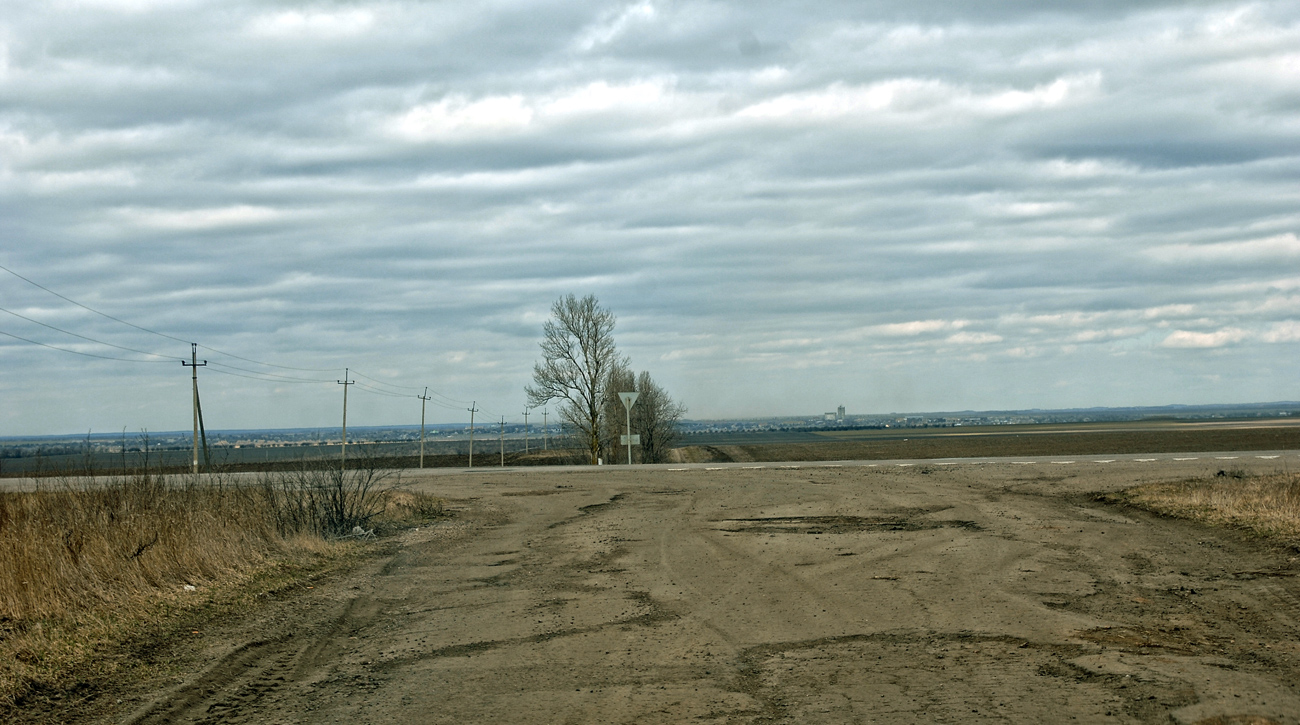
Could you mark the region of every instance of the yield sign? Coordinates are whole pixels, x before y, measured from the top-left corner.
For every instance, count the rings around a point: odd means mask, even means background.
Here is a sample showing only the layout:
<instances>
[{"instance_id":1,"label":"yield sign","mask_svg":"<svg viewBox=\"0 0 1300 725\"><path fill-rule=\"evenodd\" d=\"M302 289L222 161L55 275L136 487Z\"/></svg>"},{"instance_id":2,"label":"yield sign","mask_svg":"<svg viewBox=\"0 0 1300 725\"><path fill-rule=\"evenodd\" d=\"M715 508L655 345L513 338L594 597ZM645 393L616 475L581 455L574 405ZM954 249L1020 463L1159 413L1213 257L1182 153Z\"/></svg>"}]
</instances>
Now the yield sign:
<instances>
[{"instance_id":1,"label":"yield sign","mask_svg":"<svg viewBox=\"0 0 1300 725\"><path fill-rule=\"evenodd\" d=\"M630 409L638 397L639 393L637 392L620 392L618 394L626 408L630 411Z\"/></svg>"}]
</instances>

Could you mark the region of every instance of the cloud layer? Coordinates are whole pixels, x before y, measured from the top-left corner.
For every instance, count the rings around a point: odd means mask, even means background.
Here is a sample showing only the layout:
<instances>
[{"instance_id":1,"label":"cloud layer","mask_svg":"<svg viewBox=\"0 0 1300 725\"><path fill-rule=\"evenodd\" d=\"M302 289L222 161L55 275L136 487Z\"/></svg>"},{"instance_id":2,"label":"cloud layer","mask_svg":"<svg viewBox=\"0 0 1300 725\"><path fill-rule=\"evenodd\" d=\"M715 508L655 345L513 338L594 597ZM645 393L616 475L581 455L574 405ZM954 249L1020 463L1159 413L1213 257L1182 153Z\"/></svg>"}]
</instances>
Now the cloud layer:
<instances>
[{"instance_id":1,"label":"cloud layer","mask_svg":"<svg viewBox=\"0 0 1300 725\"><path fill-rule=\"evenodd\" d=\"M285 377L273 383L202 372L208 425L221 428L337 425L341 368L479 403L495 416L519 417L542 322L556 296L593 293L618 315L619 344L701 417L811 413L843 404L852 412L1255 401L1300 398L1294 365L1300 341L1300 10L1291 3L1095 2L1047 13L1036 3L582 3L286 3L186 0L64 0L9 3L0 30L0 263L84 304L145 327L282 369L206 352L213 361ZM81 357L3 338L0 434L188 427L188 379L180 364L128 363ZM0 307L79 335L176 357L189 346L112 322L0 272ZM134 356L0 313L0 332L94 354ZM358 394L349 423L412 423L413 399ZM440 420L468 417L450 402Z\"/></svg>"}]
</instances>

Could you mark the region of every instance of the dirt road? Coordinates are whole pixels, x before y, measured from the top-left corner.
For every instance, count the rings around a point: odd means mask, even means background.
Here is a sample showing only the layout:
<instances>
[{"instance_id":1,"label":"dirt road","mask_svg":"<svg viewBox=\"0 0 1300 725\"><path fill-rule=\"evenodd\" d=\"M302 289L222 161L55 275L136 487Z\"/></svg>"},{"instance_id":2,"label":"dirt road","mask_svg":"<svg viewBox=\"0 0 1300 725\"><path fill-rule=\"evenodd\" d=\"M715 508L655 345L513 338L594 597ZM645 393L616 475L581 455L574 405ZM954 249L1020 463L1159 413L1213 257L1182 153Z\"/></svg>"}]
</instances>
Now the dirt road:
<instances>
[{"instance_id":1,"label":"dirt road","mask_svg":"<svg viewBox=\"0 0 1300 725\"><path fill-rule=\"evenodd\" d=\"M398 554L354 575L319 587L225 631L204 633L190 656L196 672L126 700L112 719L139 722L363 723L848 722L1300 722L1300 570L1295 551L1098 502L1095 494L1149 480L1213 473L1220 461L1201 459L1153 467L1147 462L822 467L656 471L485 472L432 478L419 485L449 498L460 515L452 521L405 534ZM1233 464L1276 471L1282 462L1244 459Z\"/></svg>"}]
</instances>

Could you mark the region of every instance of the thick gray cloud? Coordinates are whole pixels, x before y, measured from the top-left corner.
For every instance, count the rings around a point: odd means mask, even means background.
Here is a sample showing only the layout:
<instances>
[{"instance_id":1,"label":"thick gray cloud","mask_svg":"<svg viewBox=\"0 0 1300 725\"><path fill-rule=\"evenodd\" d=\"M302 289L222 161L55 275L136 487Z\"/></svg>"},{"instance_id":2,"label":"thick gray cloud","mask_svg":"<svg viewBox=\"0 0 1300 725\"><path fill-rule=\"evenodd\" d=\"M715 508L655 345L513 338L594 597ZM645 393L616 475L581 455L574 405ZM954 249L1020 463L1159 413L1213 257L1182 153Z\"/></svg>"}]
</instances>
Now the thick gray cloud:
<instances>
[{"instance_id":1,"label":"thick gray cloud","mask_svg":"<svg viewBox=\"0 0 1300 725\"><path fill-rule=\"evenodd\" d=\"M1300 10L1291 3L1089 2L1045 12L1038 2L628 3L207 2L200 0L62 0L8 3L0 27L0 263L108 315L242 357L306 370L267 367L204 350L214 366L203 372L206 417L214 428L336 425L344 365L396 385L425 386L517 419L542 323L556 296L594 293L619 316L619 344L702 417L816 412L841 403L856 411L1227 402L1300 398L1293 362L1300 346ZM0 434L188 427L188 379L178 362L189 346L107 320L0 272L0 307L83 336L173 357L166 363L129 363L69 355L8 338L0 341ZM348 419L362 425L413 422L415 402L358 391ZM140 358L0 313L0 331L96 355ZM248 380L221 372L324 380ZM434 418L465 419L453 403Z\"/></svg>"}]
</instances>

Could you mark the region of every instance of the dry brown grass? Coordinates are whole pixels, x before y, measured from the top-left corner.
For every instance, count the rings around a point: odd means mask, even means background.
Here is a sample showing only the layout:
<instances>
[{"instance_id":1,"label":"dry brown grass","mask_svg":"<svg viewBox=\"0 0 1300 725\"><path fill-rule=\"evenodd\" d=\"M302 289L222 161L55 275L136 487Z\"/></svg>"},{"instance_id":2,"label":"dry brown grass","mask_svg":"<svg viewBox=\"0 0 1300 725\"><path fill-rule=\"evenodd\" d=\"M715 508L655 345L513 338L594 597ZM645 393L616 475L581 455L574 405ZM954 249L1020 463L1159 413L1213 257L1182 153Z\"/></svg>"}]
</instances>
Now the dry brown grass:
<instances>
[{"instance_id":1,"label":"dry brown grass","mask_svg":"<svg viewBox=\"0 0 1300 725\"><path fill-rule=\"evenodd\" d=\"M379 498L382 506L381 520L388 524L402 524L435 518L444 514L444 502L440 499L423 493L406 490L389 489L382 492Z\"/></svg>"},{"instance_id":2,"label":"dry brown grass","mask_svg":"<svg viewBox=\"0 0 1300 725\"><path fill-rule=\"evenodd\" d=\"M1247 529L1257 534L1293 545L1300 545L1300 473L1283 473L1255 476L1225 473L1213 478L1174 483L1156 483L1139 486L1124 492L1121 498L1127 502L1162 514L1200 521L1209 524Z\"/></svg>"},{"instance_id":3,"label":"dry brown grass","mask_svg":"<svg viewBox=\"0 0 1300 725\"><path fill-rule=\"evenodd\" d=\"M69 676L94 679L113 658L104 653L142 628L153 626L189 608L207 606L253 579L294 579L348 556L356 544L324 538L318 525L287 526L283 516L287 488L269 484L236 486L220 480L142 475L92 485L54 484L32 492L0 492L0 702L13 703L31 689L59 688ZM376 522L394 525L439 515L442 502L429 495L397 490L374 490L365 505Z\"/></svg>"}]
</instances>

